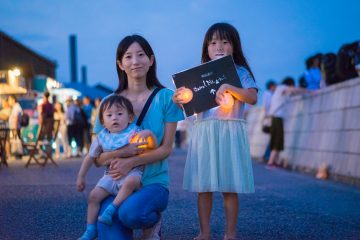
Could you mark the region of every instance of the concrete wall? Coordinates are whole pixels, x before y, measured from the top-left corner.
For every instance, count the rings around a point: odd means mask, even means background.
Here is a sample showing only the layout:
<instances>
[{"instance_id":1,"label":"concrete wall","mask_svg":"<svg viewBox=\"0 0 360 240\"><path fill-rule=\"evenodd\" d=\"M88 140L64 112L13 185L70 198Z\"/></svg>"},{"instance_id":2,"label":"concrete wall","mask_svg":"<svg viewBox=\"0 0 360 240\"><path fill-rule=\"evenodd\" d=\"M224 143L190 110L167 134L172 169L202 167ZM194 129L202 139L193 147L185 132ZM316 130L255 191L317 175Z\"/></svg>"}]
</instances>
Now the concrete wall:
<instances>
[{"instance_id":1,"label":"concrete wall","mask_svg":"<svg viewBox=\"0 0 360 240\"><path fill-rule=\"evenodd\" d=\"M331 176L348 177L358 180L360 179L360 78L356 78L322 89L315 93L302 96L294 96L285 106L287 114L284 121L285 135L285 149L282 153L281 158L285 159L292 168L297 168L306 169L310 171L318 169L322 164L328 164ZM264 114L261 106L250 109L247 117L251 149L251 153L254 158L262 158L266 145L269 140L269 136L261 132L261 122Z\"/></svg>"}]
</instances>

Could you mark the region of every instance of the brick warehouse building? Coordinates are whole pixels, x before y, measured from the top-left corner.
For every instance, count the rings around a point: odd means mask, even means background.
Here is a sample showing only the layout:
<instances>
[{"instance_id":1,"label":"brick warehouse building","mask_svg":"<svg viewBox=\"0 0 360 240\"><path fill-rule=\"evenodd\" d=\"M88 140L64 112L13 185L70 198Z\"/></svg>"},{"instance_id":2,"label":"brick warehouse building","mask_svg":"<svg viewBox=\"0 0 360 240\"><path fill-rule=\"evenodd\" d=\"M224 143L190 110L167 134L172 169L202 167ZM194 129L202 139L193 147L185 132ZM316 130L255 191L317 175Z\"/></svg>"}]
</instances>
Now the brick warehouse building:
<instances>
[{"instance_id":1,"label":"brick warehouse building","mask_svg":"<svg viewBox=\"0 0 360 240\"><path fill-rule=\"evenodd\" d=\"M15 40L8 35L1 31L0 32L0 70L7 70L12 68L17 67L21 69L22 75L25 79L26 89L33 89L33 77L36 75L44 75L56 79L56 63L36 53L32 50Z\"/></svg>"}]
</instances>

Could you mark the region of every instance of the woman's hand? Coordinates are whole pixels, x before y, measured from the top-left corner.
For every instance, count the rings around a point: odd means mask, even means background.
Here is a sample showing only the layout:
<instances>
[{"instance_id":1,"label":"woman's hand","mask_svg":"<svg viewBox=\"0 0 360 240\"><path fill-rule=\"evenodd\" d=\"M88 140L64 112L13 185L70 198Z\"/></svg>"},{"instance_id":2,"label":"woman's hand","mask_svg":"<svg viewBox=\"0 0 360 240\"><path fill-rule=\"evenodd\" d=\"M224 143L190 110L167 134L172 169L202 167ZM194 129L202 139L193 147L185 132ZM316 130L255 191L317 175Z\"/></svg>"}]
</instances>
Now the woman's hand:
<instances>
[{"instance_id":1,"label":"woman's hand","mask_svg":"<svg viewBox=\"0 0 360 240\"><path fill-rule=\"evenodd\" d=\"M131 158L117 158L112 161L109 167L109 171L108 175L112 177L115 180L117 180L124 176L128 174L133 167L134 167L132 163L133 162Z\"/></svg>"}]
</instances>

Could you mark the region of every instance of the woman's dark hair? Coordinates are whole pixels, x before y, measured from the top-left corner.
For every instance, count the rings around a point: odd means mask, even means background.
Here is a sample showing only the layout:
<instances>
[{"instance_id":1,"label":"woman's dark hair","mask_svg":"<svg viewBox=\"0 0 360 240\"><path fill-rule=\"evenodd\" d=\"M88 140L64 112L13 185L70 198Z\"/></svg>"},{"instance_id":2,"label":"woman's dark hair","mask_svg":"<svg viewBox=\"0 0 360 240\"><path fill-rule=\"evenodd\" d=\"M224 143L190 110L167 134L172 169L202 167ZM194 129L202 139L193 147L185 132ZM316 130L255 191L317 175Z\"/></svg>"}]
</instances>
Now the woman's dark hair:
<instances>
[{"instance_id":1,"label":"woman's dark hair","mask_svg":"<svg viewBox=\"0 0 360 240\"><path fill-rule=\"evenodd\" d=\"M139 44L149 58L154 57L154 61L152 65L149 69L147 74L146 81L147 88L150 89L155 86L161 88L165 88L159 81L156 74L156 61L154 53L150 45L146 39L141 36L137 35L130 35L121 40L118 46L116 54L116 67L119 81L119 85L115 92L119 93L128 88L128 79L127 75L124 71L120 69L117 62L121 62L124 55L129 47L135 42Z\"/></svg>"},{"instance_id":2,"label":"woman's dark hair","mask_svg":"<svg viewBox=\"0 0 360 240\"><path fill-rule=\"evenodd\" d=\"M210 27L206 33L203 43L202 50L202 60L201 58L202 64L211 60L208 53L208 46L212 39L215 33L219 37L217 38L228 40L231 44L233 48L233 52L232 56L236 64L245 67L250 73L254 80L255 80L254 76L247 61L245 57L241 46L241 42L239 34L235 27L227 23L216 23Z\"/></svg>"},{"instance_id":3,"label":"woman's dark hair","mask_svg":"<svg viewBox=\"0 0 360 240\"><path fill-rule=\"evenodd\" d=\"M102 125L104 121L103 114L103 113L113 105L115 104L122 107L122 108L126 109L129 115L130 116L134 116L134 112L133 107L130 101L126 98L122 96L118 95L112 95L104 99L104 100L101 104L99 110L99 119Z\"/></svg>"}]
</instances>

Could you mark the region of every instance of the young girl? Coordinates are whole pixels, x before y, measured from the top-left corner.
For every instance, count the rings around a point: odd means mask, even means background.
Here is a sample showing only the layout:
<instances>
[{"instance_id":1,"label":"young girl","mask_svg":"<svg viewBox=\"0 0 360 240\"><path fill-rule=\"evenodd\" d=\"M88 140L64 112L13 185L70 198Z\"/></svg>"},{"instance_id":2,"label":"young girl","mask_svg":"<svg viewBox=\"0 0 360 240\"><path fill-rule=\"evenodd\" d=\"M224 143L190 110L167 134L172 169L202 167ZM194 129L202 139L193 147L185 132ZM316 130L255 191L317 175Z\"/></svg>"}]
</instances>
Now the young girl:
<instances>
[{"instance_id":1,"label":"young girl","mask_svg":"<svg viewBox=\"0 0 360 240\"><path fill-rule=\"evenodd\" d=\"M248 142L246 125L243 115L244 103L255 104L257 100L257 89L252 72L243 54L239 35L237 31L232 25L225 23L217 23L210 27L205 36L202 51L202 63L229 55L233 57L241 81L242 89L228 84L222 84L216 94L216 101L220 106L225 100L225 95L231 94L235 101L231 109L219 107L214 108L198 114L192 132L184 173L183 188L190 191L198 192L198 211L200 227L200 233L195 240L209 240L211 237L210 220L213 192L221 192L224 198L226 221L224 240L236 239L236 226L239 206L238 193L254 193L253 173ZM181 98L184 87L177 89L173 97L174 102L180 104L188 103Z\"/></svg>"},{"instance_id":2,"label":"young girl","mask_svg":"<svg viewBox=\"0 0 360 240\"><path fill-rule=\"evenodd\" d=\"M114 95L105 99L101 105L99 110L100 114L100 121L105 128L99 133L92 143L88 155L84 160L79 171L76 184L78 191L83 191L85 187L85 175L96 158L104 151L113 151L124 146L129 143L130 139L134 136L139 136L138 140L148 140L149 136L151 138L146 147L152 149L156 147L156 140L154 135L148 130L138 131L139 127L135 124L133 107L129 100L119 95ZM83 240L95 239L97 235L96 225L95 225L100 207L100 203L111 194L116 195L113 203L109 205L98 219L100 222L111 225L113 216L120 205L130 194L140 187L140 183L142 174L142 167L135 167L125 176L116 181L106 173L99 181L94 189L90 192L89 199L87 221L87 227L85 233L78 239Z\"/></svg>"}]
</instances>

